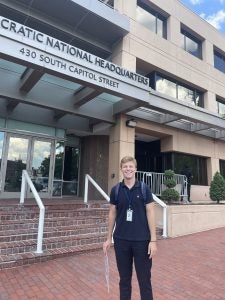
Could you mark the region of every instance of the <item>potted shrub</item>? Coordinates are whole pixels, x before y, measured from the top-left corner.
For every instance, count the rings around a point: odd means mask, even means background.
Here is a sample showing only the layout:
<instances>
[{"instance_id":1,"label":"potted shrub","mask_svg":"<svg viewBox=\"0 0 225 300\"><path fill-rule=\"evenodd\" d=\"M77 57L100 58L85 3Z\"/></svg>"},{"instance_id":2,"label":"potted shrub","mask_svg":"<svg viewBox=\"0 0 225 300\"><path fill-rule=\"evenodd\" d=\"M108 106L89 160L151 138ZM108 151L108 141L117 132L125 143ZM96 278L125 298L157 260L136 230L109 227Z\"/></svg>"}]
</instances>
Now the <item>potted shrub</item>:
<instances>
[{"instance_id":1,"label":"potted shrub","mask_svg":"<svg viewBox=\"0 0 225 300\"><path fill-rule=\"evenodd\" d=\"M225 181L222 175L217 171L214 176L212 182L211 180L210 189L209 191L211 200L216 201L218 205L221 200L225 200Z\"/></svg>"},{"instance_id":2,"label":"potted shrub","mask_svg":"<svg viewBox=\"0 0 225 300\"><path fill-rule=\"evenodd\" d=\"M176 186L176 182L174 178L174 171L169 169L170 170L165 170L164 175L164 182L163 182L166 187L166 189L162 191L161 195L161 199L169 203L169 202L178 201L180 196L179 193L173 188Z\"/></svg>"}]
</instances>

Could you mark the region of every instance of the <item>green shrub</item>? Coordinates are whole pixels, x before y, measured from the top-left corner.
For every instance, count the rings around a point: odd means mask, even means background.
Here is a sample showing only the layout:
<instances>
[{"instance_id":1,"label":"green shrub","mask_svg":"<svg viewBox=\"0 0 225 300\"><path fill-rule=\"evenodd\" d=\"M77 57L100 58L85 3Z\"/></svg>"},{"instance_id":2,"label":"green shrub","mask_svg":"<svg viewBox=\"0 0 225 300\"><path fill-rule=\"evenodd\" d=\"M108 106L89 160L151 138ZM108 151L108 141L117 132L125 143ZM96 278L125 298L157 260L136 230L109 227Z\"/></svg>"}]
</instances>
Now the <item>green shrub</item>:
<instances>
[{"instance_id":1,"label":"green shrub","mask_svg":"<svg viewBox=\"0 0 225 300\"><path fill-rule=\"evenodd\" d=\"M169 169L167 170L165 170L164 175L164 182L163 182L166 187L166 190L162 191L161 195L161 199L168 202L174 201L178 201L180 196L179 194L174 188L176 185L176 181L174 180L174 176L175 174L173 170Z\"/></svg>"},{"instance_id":2,"label":"green shrub","mask_svg":"<svg viewBox=\"0 0 225 300\"><path fill-rule=\"evenodd\" d=\"M218 172L216 172L210 185L210 189L209 191L211 200L216 201L217 201L218 205L221 200L225 200L225 181L222 175Z\"/></svg>"},{"instance_id":3,"label":"green shrub","mask_svg":"<svg viewBox=\"0 0 225 300\"><path fill-rule=\"evenodd\" d=\"M173 179L167 179L165 180L164 181L164 185L168 187L169 188L174 188L176 185L176 181Z\"/></svg>"},{"instance_id":4,"label":"green shrub","mask_svg":"<svg viewBox=\"0 0 225 300\"><path fill-rule=\"evenodd\" d=\"M173 170L169 169L167 170L165 170L164 175L165 178L168 179L173 179L175 174Z\"/></svg>"},{"instance_id":5,"label":"green shrub","mask_svg":"<svg viewBox=\"0 0 225 300\"><path fill-rule=\"evenodd\" d=\"M168 201L169 202L174 201L178 201L180 196L178 192L175 189L169 188L167 189L163 191L162 191L161 195L161 199L164 201Z\"/></svg>"}]
</instances>

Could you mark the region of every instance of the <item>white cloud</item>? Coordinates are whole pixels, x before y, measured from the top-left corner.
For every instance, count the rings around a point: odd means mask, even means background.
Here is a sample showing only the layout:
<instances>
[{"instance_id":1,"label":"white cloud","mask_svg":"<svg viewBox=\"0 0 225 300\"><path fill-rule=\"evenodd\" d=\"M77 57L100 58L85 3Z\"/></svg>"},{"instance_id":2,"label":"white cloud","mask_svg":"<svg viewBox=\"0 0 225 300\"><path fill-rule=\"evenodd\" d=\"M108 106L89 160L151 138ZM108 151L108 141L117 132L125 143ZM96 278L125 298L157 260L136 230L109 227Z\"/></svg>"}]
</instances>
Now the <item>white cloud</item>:
<instances>
[{"instance_id":1,"label":"white cloud","mask_svg":"<svg viewBox=\"0 0 225 300\"><path fill-rule=\"evenodd\" d=\"M201 3L204 1L202 0L190 0L190 1L192 5L196 5ZM224 0L219 0L222 1Z\"/></svg>"},{"instance_id":2,"label":"white cloud","mask_svg":"<svg viewBox=\"0 0 225 300\"><path fill-rule=\"evenodd\" d=\"M220 10L214 14L207 16L204 14L199 15L203 18L217 29L221 29L221 24L224 23L225 23L225 10ZM222 1L224 0L219 0Z\"/></svg>"}]
</instances>

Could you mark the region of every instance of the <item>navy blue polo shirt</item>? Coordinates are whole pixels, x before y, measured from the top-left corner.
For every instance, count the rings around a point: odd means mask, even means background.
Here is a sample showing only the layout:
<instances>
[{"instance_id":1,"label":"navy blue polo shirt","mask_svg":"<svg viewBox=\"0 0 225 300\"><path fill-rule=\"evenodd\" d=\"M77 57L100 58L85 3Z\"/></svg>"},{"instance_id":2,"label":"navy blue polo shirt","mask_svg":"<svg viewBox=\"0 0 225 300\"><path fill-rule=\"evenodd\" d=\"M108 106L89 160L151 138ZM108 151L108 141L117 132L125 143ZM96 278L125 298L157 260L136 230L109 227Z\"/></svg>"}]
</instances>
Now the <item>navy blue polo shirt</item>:
<instances>
[{"instance_id":1,"label":"navy blue polo shirt","mask_svg":"<svg viewBox=\"0 0 225 300\"><path fill-rule=\"evenodd\" d=\"M116 223L115 230L113 236L115 238L133 241L143 241L150 240L150 233L146 213L146 209L145 204L153 202L152 194L148 185L146 192L147 199L144 200L141 190L141 185L139 181L136 181L133 187L130 189L121 181L117 199L115 199L115 186L112 188L110 196L110 203L117 206ZM126 220L127 212L130 204L130 210L133 210L132 218L131 222Z\"/></svg>"}]
</instances>

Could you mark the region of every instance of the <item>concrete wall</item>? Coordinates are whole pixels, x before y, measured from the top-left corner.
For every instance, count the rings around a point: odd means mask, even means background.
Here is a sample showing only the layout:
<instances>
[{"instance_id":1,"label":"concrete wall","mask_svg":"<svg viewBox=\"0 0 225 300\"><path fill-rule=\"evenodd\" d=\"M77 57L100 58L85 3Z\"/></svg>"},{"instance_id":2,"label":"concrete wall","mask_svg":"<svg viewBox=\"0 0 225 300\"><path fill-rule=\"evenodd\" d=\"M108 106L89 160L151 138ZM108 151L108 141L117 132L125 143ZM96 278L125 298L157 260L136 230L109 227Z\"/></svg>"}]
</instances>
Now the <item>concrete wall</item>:
<instances>
[{"instance_id":1,"label":"concrete wall","mask_svg":"<svg viewBox=\"0 0 225 300\"><path fill-rule=\"evenodd\" d=\"M213 203L209 205L168 205L168 237L173 237L185 235L199 232L216 228L225 227L225 205L223 204L218 205ZM157 222L160 223L162 219L161 212L163 210L157 207L158 212L157 213Z\"/></svg>"}]
</instances>

